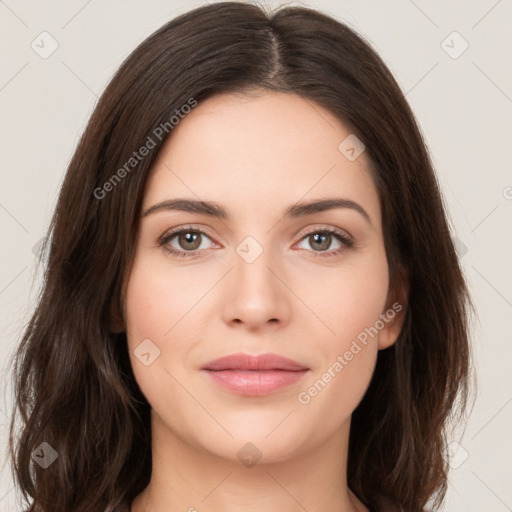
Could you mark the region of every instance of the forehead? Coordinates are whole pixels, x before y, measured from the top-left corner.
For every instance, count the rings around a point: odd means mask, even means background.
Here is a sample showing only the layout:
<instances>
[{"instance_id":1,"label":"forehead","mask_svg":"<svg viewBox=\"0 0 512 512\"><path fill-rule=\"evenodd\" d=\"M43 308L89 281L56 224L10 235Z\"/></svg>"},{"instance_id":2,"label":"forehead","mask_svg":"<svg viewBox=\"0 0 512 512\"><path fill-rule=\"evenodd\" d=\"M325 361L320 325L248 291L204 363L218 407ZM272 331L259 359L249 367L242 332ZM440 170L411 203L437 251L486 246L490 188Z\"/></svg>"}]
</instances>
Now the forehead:
<instances>
[{"instance_id":1,"label":"forehead","mask_svg":"<svg viewBox=\"0 0 512 512\"><path fill-rule=\"evenodd\" d=\"M371 177L365 153L351 161L343 151L346 139L351 141L352 133L334 115L316 103L293 94L262 92L257 95L227 94L217 95L201 102L176 125L163 145L149 174L143 205L144 209L159 201L175 197L187 197L214 201L222 204L239 217L255 217L264 211L276 215L292 203L321 197L343 197L362 203L376 224L380 226L380 212L378 194Z\"/></svg>"}]
</instances>

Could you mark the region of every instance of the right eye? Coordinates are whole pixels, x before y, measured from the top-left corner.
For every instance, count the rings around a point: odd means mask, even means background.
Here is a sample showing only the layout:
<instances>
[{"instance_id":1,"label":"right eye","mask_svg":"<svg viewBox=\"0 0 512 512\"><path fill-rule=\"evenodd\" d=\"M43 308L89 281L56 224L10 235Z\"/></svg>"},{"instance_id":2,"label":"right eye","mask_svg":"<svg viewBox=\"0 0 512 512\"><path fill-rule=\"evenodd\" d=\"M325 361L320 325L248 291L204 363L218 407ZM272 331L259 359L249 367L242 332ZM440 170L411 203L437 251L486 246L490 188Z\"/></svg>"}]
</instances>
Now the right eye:
<instances>
[{"instance_id":1,"label":"right eye","mask_svg":"<svg viewBox=\"0 0 512 512\"><path fill-rule=\"evenodd\" d=\"M175 256L184 257L196 257L201 255L201 252L209 248L210 247L202 247L202 238L210 239L209 235L204 231L198 228L188 227L190 228L179 228L165 234L159 242L159 245L163 247L165 251Z\"/></svg>"}]
</instances>

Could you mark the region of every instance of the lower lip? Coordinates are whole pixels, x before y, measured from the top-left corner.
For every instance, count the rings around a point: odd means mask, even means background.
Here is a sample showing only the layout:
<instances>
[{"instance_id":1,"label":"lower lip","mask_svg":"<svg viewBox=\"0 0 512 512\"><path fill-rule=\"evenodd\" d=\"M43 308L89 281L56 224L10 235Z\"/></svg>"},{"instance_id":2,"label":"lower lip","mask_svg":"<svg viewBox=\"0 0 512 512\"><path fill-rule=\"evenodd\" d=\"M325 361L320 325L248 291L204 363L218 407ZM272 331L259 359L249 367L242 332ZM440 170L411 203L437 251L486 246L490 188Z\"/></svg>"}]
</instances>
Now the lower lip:
<instances>
[{"instance_id":1,"label":"lower lip","mask_svg":"<svg viewBox=\"0 0 512 512\"><path fill-rule=\"evenodd\" d=\"M247 396L261 396L266 395L293 384L299 381L308 370L297 371L277 370L264 370L260 371L240 370L221 370L217 371L211 370L203 370L220 386L237 394Z\"/></svg>"}]
</instances>

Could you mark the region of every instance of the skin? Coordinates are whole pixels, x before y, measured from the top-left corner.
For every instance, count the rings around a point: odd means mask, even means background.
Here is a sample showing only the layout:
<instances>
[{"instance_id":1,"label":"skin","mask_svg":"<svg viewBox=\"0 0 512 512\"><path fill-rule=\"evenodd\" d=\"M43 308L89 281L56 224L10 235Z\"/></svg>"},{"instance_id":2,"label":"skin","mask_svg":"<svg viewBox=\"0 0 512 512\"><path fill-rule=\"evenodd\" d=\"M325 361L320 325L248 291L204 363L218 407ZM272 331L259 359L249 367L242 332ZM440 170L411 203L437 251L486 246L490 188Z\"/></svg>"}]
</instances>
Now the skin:
<instances>
[{"instance_id":1,"label":"skin","mask_svg":"<svg viewBox=\"0 0 512 512\"><path fill-rule=\"evenodd\" d=\"M133 502L131 512L159 511L242 512L267 510L284 512L333 510L351 512L368 510L346 485L348 439L351 416L370 383L378 352L396 342L404 315L395 315L307 405L298 402L298 394L315 384L365 328L372 326L394 301L390 289L378 193L368 171L365 153L351 162L337 147L351 132L327 110L295 95L262 91L256 95L222 94L199 103L175 128L158 155L146 183L141 212L162 201L179 197L219 202L232 215L229 220L180 211L159 211L141 218L133 266L127 282L123 315L134 376L151 406L153 467L150 484ZM291 358L310 368L300 382L263 397L242 397L218 387L200 368L212 359L238 352L253 354L272 352ZM174 227L205 229L209 236L201 236L200 257L182 258L169 255L157 240ZM283 219L284 210L295 203L341 196L356 202L368 213L371 223L352 208L340 208L293 219ZM355 246L333 255L342 244L334 236L323 245L306 234L307 229L337 228L354 237ZM257 240L264 252L250 264L235 251L248 235ZM159 357L146 367L133 352L147 338L161 351ZM236 454L249 441L262 454L256 465L248 467ZM185 253L190 246L177 236L166 244ZM333 256L313 257L323 251Z\"/></svg>"}]
</instances>

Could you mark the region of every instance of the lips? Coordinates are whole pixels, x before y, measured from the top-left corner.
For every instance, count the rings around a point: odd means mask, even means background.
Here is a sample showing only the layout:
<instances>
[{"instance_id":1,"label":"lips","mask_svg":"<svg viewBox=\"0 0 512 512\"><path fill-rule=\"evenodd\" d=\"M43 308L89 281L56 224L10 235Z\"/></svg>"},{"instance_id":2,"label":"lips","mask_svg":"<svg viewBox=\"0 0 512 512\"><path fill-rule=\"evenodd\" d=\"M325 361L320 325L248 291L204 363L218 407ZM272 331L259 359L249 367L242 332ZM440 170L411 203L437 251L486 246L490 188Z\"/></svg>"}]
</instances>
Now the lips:
<instances>
[{"instance_id":1,"label":"lips","mask_svg":"<svg viewBox=\"0 0 512 512\"><path fill-rule=\"evenodd\" d=\"M219 358L210 362L202 367L203 370L221 371L224 370L249 370L253 371L276 370L301 371L309 369L296 361L276 354L269 353L253 356L243 353L239 353Z\"/></svg>"},{"instance_id":2,"label":"lips","mask_svg":"<svg viewBox=\"0 0 512 512\"><path fill-rule=\"evenodd\" d=\"M201 370L209 376L215 384L224 389L239 395L256 397L270 394L298 382L310 369L291 359L274 354L264 354L255 356L239 353L217 359L206 364Z\"/></svg>"}]
</instances>

